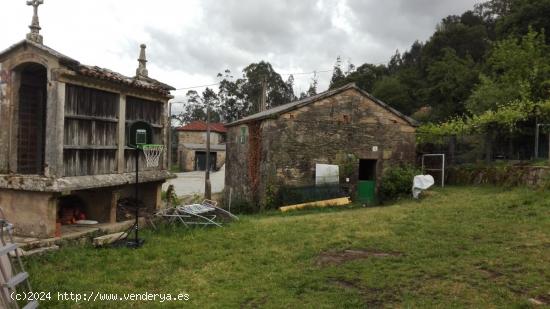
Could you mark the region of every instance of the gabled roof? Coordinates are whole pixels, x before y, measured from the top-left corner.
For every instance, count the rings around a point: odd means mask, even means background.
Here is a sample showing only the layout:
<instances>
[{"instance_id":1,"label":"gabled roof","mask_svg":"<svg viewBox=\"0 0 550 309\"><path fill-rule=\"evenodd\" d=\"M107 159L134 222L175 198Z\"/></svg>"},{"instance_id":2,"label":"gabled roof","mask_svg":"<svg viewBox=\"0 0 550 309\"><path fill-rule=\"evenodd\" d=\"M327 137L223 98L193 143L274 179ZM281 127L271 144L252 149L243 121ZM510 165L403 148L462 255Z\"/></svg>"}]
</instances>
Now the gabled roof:
<instances>
[{"instance_id":1,"label":"gabled roof","mask_svg":"<svg viewBox=\"0 0 550 309\"><path fill-rule=\"evenodd\" d=\"M60 63L76 73L76 74L120 84L137 88L159 92L165 95L169 95L169 90L175 90L175 88L151 78L144 78L128 77L114 71L96 66L90 66L81 64L80 62L57 51L47 46L25 39L13 45L0 53L0 58L5 55L23 46L31 46L43 51L58 59Z\"/></svg>"},{"instance_id":2,"label":"gabled roof","mask_svg":"<svg viewBox=\"0 0 550 309\"><path fill-rule=\"evenodd\" d=\"M417 126L419 125L417 121L403 114L355 85L355 83L350 83L338 88L330 90L296 101L275 107L246 117L226 125L228 127L250 122L257 121L273 117L302 107L350 89L354 89L374 102L404 120L412 126Z\"/></svg>"},{"instance_id":3,"label":"gabled roof","mask_svg":"<svg viewBox=\"0 0 550 309\"><path fill-rule=\"evenodd\" d=\"M194 121L184 126L180 127L179 127L175 130L180 131L190 131L203 132L207 131L207 126L205 122L203 121ZM214 132L222 133L226 133L227 129L224 124L220 123L211 123L210 126L210 130Z\"/></svg>"},{"instance_id":4,"label":"gabled roof","mask_svg":"<svg viewBox=\"0 0 550 309\"><path fill-rule=\"evenodd\" d=\"M0 52L0 58L5 55L15 50L20 47L25 46L31 46L41 50L51 55L56 58L58 58L63 65L77 65L81 64L78 61L71 58L45 45L39 44L29 40L25 39L15 44Z\"/></svg>"}]
</instances>

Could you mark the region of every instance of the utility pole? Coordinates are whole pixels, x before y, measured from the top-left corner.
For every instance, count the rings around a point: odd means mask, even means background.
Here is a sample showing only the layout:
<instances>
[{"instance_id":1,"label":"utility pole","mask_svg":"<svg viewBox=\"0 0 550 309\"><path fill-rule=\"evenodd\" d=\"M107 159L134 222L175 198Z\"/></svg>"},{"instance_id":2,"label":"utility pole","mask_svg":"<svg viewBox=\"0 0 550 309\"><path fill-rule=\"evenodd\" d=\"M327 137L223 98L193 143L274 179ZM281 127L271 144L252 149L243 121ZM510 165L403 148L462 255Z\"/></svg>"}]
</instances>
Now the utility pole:
<instances>
[{"instance_id":1,"label":"utility pole","mask_svg":"<svg viewBox=\"0 0 550 309\"><path fill-rule=\"evenodd\" d=\"M207 126L206 147L206 159L205 180L205 193L204 198L210 200L211 198L211 192L210 171L210 117L210 99L208 99L207 101L206 99L207 111Z\"/></svg>"},{"instance_id":2,"label":"utility pole","mask_svg":"<svg viewBox=\"0 0 550 309\"><path fill-rule=\"evenodd\" d=\"M535 131L535 141L534 158L535 160L538 159L539 149L539 131L538 116L535 121L536 126Z\"/></svg>"},{"instance_id":3,"label":"utility pole","mask_svg":"<svg viewBox=\"0 0 550 309\"><path fill-rule=\"evenodd\" d=\"M168 108L167 127L168 125L167 136L168 143L167 152L167 162L168 160L167 169L170 171L172 167L172 102L168 102Z\"/></svg>"},{"instance_id":4,"label":"utility pole","mask_svg":"<svg viewBox=\"0 0 550 309\"><path fill-rule=\"evenodd\" d=\"M267 105L267 80L265 76L264 76L262 80L262 90L260 100L259 112L265 111L267 108L266 103Z\"/></svg>"}]
</instances>

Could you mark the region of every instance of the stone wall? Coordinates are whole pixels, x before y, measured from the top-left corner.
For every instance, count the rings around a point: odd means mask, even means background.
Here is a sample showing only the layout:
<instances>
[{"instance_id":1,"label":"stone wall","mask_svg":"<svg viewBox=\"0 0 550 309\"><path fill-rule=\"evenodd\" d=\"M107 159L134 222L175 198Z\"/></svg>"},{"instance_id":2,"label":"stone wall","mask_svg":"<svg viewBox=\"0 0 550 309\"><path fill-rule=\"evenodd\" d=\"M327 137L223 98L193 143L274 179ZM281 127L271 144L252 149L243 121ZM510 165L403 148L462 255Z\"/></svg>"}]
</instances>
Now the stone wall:
<instances>
[{"instance_id":1,"label":"stone wall","mask_svg":"<svg viewBox=\"0 0 550 309\"><path fill-rule=\"evenodd\" d=\"M403 119L372 101L354 89L351 89L340 93L270 119L263 120L261 126L261 153L259 199L260 204L268 205L280 186L306 186L315 184L315 165L319 163L340 165L341 184L350 177L351 193L355 193L355 187L358 177L359 159L377 159L377 177L381 175L384 169L393 164L415 163L415 129ZM243 144L238 140L242 130L238 126L229 128L228 137L228 154L226 170L226 185L233 188L234 198L251 200L248 170L248 142Z\"/></svg>"},{"instance_id":2,"label":"stone wall","mask_svg":"<svg viewBox=\"0 0 550 309\"><path fill-rule=\"evenodd\" d=\"M545 186L550 184L550 167L522 166L507 165L505 166L483 166L477 167L459 166L446 169L446 175L445 179L447 184L456 185L473 185L488 184L500 186L527 186L536 187Z\"/></svg>"},{"instance_id":3,"label":"stone wall","mask_svg":"<svg viewBox=\"0 0 550 309\"><path fill-rule=\"evenodd\" d=\"M36 237L53 237L55 233L57 213L57 198L58 194L53 193L22 191L0 189L0 208L9 222L15 225L15 234Z\"/></svg>"},{"instance_id":4,"label":"stone wall","mask_svg":"<svg viewBox=\"0 0 550 309\"><path fill-rule=\"evenodd\" d=\"M0 189L0 208L4 212L5 218L15 226L15 234L22 236L29 236L43 238L54 237L55 233L57 214L59 209L58 204L59 198L63 197L62 193L40 192L24 191ZM88 219L98 221L102 223L116 223L116 209L118 200L122 198L133 198L136 191L132 183L128 185L88 190L69 191L65 194L78 197L83 203L83 207ZM139 193L139 198L148 208L159 209L161 205L161 190L163 181L140 184Z\"/></svg>"},{"instance_id":5,"label":"stone wall","mask_svg":"<svg viewBox=\"0 0 550 309\"><path fill-rule=\"evenodd\" d=\"M184 147L180 147L178 151L178 164L182 170L182 171L187 172L195 170L195 153L197 150L188 149ZM225 164L226 152L217 150L218 151L210 151L212 152L216 152L216 170L218 170Z\"/></svg>"},{"instance_id":6,"label":"stone wall","mask_svg":"<svg viewBox=\"0 0 550 309\"><path fill-rule=\"evenodd\" d=\"M186 143L193 144L206 144L206 138L207 132L185 131L178 131L178 144L182 144ZM216 132L211 132L210 136L210 140L211 144L221 144L222 140L221 134Z\"/></svg>"}]
</instances>

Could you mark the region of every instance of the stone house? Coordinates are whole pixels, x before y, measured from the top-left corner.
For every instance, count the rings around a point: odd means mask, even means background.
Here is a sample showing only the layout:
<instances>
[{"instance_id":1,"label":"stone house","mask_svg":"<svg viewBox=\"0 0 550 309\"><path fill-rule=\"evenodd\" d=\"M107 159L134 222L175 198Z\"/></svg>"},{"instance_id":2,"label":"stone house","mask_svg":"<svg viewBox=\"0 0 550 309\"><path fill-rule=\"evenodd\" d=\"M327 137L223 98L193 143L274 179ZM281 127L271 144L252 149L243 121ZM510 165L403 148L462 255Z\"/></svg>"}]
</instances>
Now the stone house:
<instances>
[{"instance_id":1,"label":"stone house","mask_svg":"<svg viewBox=\"0 0 550 309\"><path fill-rule=\"evenodd\" d=\"M127 77L107 69L85 65L44 45L39 32L38 19L36 15L27 38L0 52L0 151L0 206L9 221L15 224L17 234L36 237L53 237L64 206L77 207L86 214L86 218L104 223L116 221L117 200L133 196L135 163L134 150L127 146L127 130L130 123L137 121L145 121L151 125L153 142L157 144L167 144L167 105L172 87L148 77L145 55L145 45L141 46L138 68L134 77ZM140 198L148 207L156 207L160 205L161 185L171 175L167 170L166 158L162 158L158 168L145 168L144 156L140 156Z\"/></svg>"},{"instance_id":2,"label":"stone house","mask_svg":"<svg viewBox=\"0 0 550 309\"><path fill-rule=\"evenodd\" d=\"M231 193L233 203L249 203L263 207L283 206L273 204L281 188L315 186L317 164L337 165L340 169L336 180L342 185L347 185L352 197L358 198L359 184L363 181L372 183L375 190L384 169L392 165L415 162L415 132L416 122L362 90L354 84L349 84L340 88L324 92L317 95L260 112L228 124L226 178L226 201Z\"/></svg>"},{"instance_id":3,"label":"stone house","mask_svg":"<svg viewBox=\"0 0 550 309\"><path fill-rule=\"evenodd\" d=\"M186 125L176 129L177 135L177 163L182 171L197 171L206 169L206 155L207 125L205 121L194 121ZM226 151L226 136L227 130L223 123L210 123L210 161L211 169L219 170L225 163Z\"/></svg>"}]
</instances>

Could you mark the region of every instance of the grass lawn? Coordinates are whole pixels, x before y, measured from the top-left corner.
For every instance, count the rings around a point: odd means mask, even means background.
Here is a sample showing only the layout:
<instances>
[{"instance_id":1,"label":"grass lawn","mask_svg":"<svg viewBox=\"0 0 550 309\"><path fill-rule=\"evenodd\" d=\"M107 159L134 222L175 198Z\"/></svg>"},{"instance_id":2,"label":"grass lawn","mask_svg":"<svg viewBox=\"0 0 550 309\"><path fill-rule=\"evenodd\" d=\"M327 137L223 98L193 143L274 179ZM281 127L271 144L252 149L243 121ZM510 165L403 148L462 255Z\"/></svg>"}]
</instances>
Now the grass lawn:
<instances>
[{"instance_id":1,"label":"grass lawn","mask_svg":"<svg viewBox=\"0 0 550 309\"><path fill-rule=\"evenodd\" d=\"M390 206L371 208L335 209L255 216L244 216L240 222L221 228L187 230L183 228L167 228L157 232L143 231L146 245L140 249L95 249L91 247L66 247L58 252L26 260L34 291L51 291L52 302L41 302L45 308L162 308L203 307L222 308L249 307L283 308L386 307L498 307L529 306L528 298L550 301L550 194L526 189L509 189L486 187L451 187L437 191L422 201L402 201ZM61 302L56 300L58 291L81 293L189 293L190 301L165 303L151 302Z\"/></svg>"}]
</instances>

